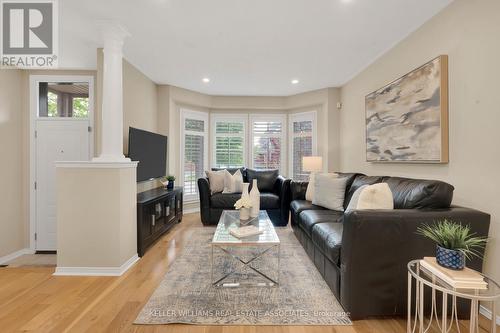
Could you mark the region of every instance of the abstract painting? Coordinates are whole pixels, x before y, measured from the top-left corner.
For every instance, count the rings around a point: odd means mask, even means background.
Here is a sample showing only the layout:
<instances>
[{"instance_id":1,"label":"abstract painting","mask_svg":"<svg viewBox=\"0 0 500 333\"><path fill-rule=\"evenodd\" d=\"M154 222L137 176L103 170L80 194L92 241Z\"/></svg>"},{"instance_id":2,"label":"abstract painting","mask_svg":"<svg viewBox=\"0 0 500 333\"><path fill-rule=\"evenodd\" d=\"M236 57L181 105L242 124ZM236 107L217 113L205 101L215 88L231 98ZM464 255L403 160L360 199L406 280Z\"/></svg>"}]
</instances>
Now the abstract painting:
<instances>
[{"instance_id":1,"label":"abstract painting","mask_svg":"<svg viewBox=\"0 0 500 333\"><path fill-rule=\"evenodd\" d=\"M365 100L366 116L366 146L367 162L399 162L448 163L448 75L447 56L443 55L434 59L387 85L366 96Z\"/></svg>"}]
</instances>

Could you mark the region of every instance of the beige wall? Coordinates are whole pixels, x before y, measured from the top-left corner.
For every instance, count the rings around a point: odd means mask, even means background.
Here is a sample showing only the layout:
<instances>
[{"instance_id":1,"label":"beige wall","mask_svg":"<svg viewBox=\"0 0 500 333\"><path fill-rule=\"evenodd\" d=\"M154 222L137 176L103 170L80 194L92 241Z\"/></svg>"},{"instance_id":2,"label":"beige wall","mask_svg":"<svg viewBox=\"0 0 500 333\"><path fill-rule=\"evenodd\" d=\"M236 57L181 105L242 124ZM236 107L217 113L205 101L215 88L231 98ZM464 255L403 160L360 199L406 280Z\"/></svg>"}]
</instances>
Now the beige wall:
<instances>
[{"instance_id":1,"label":"beige wall","mask_svg":"<svg viewBox=\"0 0 500 333\"><path fill-rule=\"evenodd\" d=\"M335 106L339 100L339 88L328 88L286 97L230 96L211 96L172 86L159 86L158 92L159 119L163 121L168 118L169 152L169 173L174 174L178 179L180 175L180 165L179 161L180 151L180 109L185 108L210 114L218 113L255 114L264 113L285 114L312 111L317 111L318 135L318 154L325 156L325 169L333 170L339 167L338 143L339 139L338 128L339 124L338 117L338 111Z\"/></svg>"},{"instance_id":2,"label":"beige wall","mask_svg":"<svg viewBox=\"0 0 500 333\"><path fill-rule=\"evenodd\" d=\"M82 165L77 167L73 165L57 168L57 232L58 236L57 245L58 250L57 261L57 267L107 267L118 268L137 253L136 198L136 167L111 168Z\"/></svg>"},{"instance_id":3,"label":"beige wall","mask_svg":"<svg viewBox=\"0 0 500 333\"><path fill-rule=\"evenodd\" d=\"M500 162L500 151L498 147L500 140L500 87L498 79L500 75L500 0L457 0L448 7L366 69L342 88L341 97L344 106L341 112L341 170L346 171L358 171L373 175L393 175L440 179L455 185L454 203L482 210L492 215L490 231L491 241L487 249L486 271L500 282L500 245L499 241L500 231L500 177L498 173ZM365 123L364 96L441 54L449 54L449 71L450 163L445 165L403 164L378 164L365 162Z\"/></svg>"},{"instance_id":4,"label":"beige wall","mask_svg":"<svg viewBox=\"0 0 500 333\"><path fill-rule=\"evenodd\" d=\"M30 112L29 98L30 92L29 79L30 75L76 75L95 76L96 71L64 70L0 70L0 153L3 158L3 170L0 174L0 179L5 176L1 183L0 198L0 257L7 254L29 247L29 193L28 189L30 157L29 144Z\"/></svg>"},{"instance_id":5,"label":"beige wall","mask_svg":"<svg viewBox=\"0 0 500 333\"><path fill-rule=\"evenodd\" d=\"M22 94L23 74L21 70L0 70L0 155L2 161L0 167L0 257L7 255L15 251L23 249L25 244L24 227L24 219L22 199L23 197L23 171L21 167L23 159L23 121L22 112L23 114Z\"/></svg>"}]
</instances>

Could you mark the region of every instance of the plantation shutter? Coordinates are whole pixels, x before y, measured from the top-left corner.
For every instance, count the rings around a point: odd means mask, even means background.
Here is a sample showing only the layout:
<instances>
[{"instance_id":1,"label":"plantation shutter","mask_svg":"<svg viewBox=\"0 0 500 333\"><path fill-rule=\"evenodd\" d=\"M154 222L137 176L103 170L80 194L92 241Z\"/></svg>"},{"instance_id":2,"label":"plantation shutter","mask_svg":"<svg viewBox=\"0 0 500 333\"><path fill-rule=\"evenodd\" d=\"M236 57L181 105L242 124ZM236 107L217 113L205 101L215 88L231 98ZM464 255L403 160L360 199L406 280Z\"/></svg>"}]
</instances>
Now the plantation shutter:
<instances>
[{"instance_id":1,"label":"plantation shutter","mask_svg":"<svg viewBox=\"0 0 500 333\"><path fill-rule=\"evenodd\" d=\"M253 139L253 167L256 169L281 169L281 160L283 145L283 121L273 121L257 120L252 123Z\"/></svg>"}]
</instances>

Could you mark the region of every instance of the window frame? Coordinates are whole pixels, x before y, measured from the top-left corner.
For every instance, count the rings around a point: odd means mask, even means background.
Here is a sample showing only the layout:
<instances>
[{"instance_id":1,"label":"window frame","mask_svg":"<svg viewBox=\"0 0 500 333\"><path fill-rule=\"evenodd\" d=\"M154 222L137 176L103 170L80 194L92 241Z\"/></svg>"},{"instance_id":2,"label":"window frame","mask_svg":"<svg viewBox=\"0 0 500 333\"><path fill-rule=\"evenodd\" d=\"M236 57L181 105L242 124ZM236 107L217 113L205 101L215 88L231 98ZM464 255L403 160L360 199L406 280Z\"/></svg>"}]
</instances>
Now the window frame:
<instances>
[{"instance_id":1,"label":"window frame","mask_svg":"<svg viewBox=\"0 0 500 333\"><path fill-rule=\"evenodd\" d=\"M288 158L289 176L291 178L293 178L294 172L294 139L296 136L293 130L293 125L295 122L308 121L312 121L312 156L317 156L318 152L317 145L317 135L318 137L317 129L317 110L312 110L314 111L309 111L297 113L293 113L289 114L288 121L289 131L290 135L288 138L289 160Z\"/></svg>"},{"instance_id":2,"label":"window frame","mask_svg":"<svg viewBox=\"0 0 500 333\"><path fill-rule=\"evenodd\" d=\"M207 170L209 163L209 116L209 112L196 111L188 109L182 108L180 110L180 141L181 145L180 158L180 182L181 186L184 186L185 178L184 180L185 170L184 171L185 164L185 135L187 134L203 136L204 142L203 171ZM185 130L185 123L186 119L192 119L197 120L204 121L204 132L189 131ZM199 194L197 190L195 194L189 194L184 191L184 202L196 202L199 198Z\"/></svg>"},{"instance_id":3,"label":"window frame","mask_svg":"<svg viewBox=\"0 0 500 333\"><path fill-rule=\"evenodd\" d=\"M286 175L287 171L287 138L287 114L249 114L249 123L248 127L249 137L249 156L250 168L255 169L253 155L254 157L254 141L255 135L254 130L254 123L257 121L281 122L282 126L281 136L280 137L281 141L280 162L279 171L281 175ZM264 135L267 137L276 137L273 135Z\"/></svg>"},{"instance_id":4,"label":"window frame","mask_svg":"<svg viewBox=\"0 0 500 333\"><path fill-rule=\"evenodd\" d=\"M216 137L243 137L243 167L247 167L248 157L248 115L244 114L234 114L214 113L210 115L210 124L211 128L210 133L210 147L211 151L210 153L211 159L210 163L211 167L216 168ZM226 120L229 122L239 122L243 123L243 135L233 134L221 134L217 135L216 130L216 123L222 120Z\"/></svg>"}]
</instances>

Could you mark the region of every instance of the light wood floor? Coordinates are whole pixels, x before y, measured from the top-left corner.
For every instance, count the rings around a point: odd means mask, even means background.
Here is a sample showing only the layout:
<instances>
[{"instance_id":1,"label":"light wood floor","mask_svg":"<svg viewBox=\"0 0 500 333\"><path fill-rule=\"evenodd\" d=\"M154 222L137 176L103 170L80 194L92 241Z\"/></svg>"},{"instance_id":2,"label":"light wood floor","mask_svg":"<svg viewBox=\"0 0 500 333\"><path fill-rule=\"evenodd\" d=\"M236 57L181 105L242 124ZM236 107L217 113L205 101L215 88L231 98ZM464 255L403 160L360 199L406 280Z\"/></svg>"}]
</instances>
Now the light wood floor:
<instances>
[{"instance_id":1,"label":"light wood floor","mask_svg":"<svg viewBox=\"0 0 500 333\"><path fill-rule=\"evenodd\" d=\"M156 288L170 265L175 259L194 231L194 226L202 226L198 214L189 214L184 217L183 222L157 242L137 264L121 277L61 277L51 276L55 268L45 267L34 267L0 268L0 332L24 332L28 331L45 332L160 332L253 333L327 333L388 333L405 332L406 322L401 318L380 318L358 321L352 326L324 327L298 326L201 326L179 325L154 325L148 326L132 324L138 313ZM482 327L488 327L489 323L482 317Z\"/></svg>"}]
</instances>

